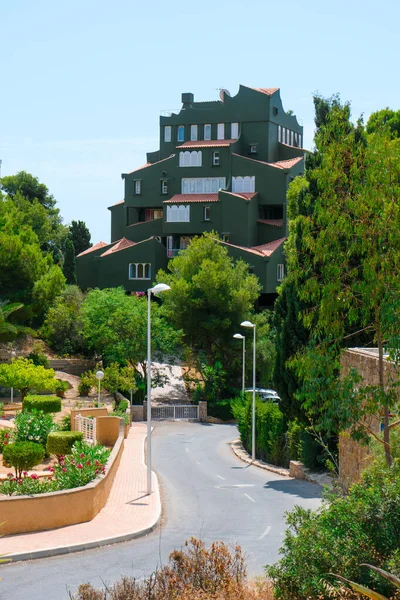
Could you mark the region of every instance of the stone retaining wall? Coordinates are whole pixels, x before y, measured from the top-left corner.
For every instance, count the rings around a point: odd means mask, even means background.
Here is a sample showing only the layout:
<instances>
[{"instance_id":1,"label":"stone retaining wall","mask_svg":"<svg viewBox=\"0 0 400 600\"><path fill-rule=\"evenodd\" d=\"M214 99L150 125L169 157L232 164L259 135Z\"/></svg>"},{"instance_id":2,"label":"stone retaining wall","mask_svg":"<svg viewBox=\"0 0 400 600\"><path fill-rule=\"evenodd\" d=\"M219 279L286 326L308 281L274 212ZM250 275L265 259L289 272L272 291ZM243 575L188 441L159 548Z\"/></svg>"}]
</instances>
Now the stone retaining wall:
<instances>
[{"instance_id":1,"label":"stone retaining wall","mask_svg":"<svg viewBox=\"0 0 400 600\"><path fill-rule=\"evenodd\" d=\"M79 376L83 373L89 370L93 370L95 368L96 364L94 360L78 359L51 359L48 366L56 371L61 371L73 375Z\"/></svg>"}]
</instances>

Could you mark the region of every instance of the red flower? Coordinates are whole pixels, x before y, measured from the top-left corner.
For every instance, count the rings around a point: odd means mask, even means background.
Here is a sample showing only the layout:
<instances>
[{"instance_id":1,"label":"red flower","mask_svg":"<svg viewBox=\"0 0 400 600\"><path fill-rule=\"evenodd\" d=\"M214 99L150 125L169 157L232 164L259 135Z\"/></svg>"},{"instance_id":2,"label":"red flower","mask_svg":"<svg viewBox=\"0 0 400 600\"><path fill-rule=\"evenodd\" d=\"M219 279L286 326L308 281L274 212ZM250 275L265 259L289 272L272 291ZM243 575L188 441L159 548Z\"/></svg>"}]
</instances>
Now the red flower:
<instances>
[{"instance_id":1,"label":"red flower","mask_svg":"<svg viewBox=\"0 0 400 600\"><path fill-rule=\"evenodd\" d=\"M12 473L8 473L7 476L8 478L12 479L13 478L13 474Z\"/></svg>"},{"instance_id":2,"label":"red flower","mask_svg":"<svg viewBox=\"0 0 400 600\"><path fill-rule=\"evenodd\" d=\"M28 476L28 472L27 471L23 471L23 473L24 477Z\"/></svg>"},{"instance_id":3,"label":"red flower","mask_svg":"<svg viewBox=\"0 0 400 600\"><path fill-rule=\"evenodd\" d=\"M84 466L80 463L79 463L76 465L78 469L82 469L83 467Z\"/></svg>"},{"instance_id":4,"label":"red flower","mask_svg":"<svg viewBox=\"0 0 400 600\"><path fill-rule=\"evenodd\" d=\"M37 480L38 479L38 475L35 473L34 473L30 475L30 478L34 480Z\"/></svg>"},{"instance_id":5,"label":"red flower","mask_svg":"<svg viewBox=\"0 0 400 600\"><path fill-rule=\"evenodd\" d=\"M66 468L62 468L62 472L65 472L63 473L67 472L67 469Z\"/></svg>"},{"instance_id":6,"label":"red flower","mask_svg":"<svg viewBox=\"0 0 400 600\"><path fill-rule=\"evenodd\" d=\"M84 452L83 454L82 452L80 455L80 458L84 458L85 456Z\"/></svg>"}]
</instances>

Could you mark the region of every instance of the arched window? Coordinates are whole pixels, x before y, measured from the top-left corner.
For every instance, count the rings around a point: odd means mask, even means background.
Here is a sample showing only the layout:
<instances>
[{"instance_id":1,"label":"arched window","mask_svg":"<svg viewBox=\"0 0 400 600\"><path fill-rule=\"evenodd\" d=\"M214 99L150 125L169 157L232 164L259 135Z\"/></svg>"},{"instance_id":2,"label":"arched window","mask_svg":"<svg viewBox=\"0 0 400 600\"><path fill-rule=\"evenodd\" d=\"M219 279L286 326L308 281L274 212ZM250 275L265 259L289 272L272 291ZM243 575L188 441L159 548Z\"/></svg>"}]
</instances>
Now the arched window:
<instances>
[{"instance_id":1,"label":"arched window","mask_svg":"<svg viewBox=\"0 0 400 600\"><path fill-rule=\"evenodd\" d=\"M180 142L184 142L184 126L178 126L177 133L177 141Z\"/></svg>"},{"instance_id":2,"label":"arched window","mask_svg":"<svg viewBox=\"0 0 400 600\"><path fill-rule=\"evenodd\" d=\"M198 161L197 152L195 151L190 153L190 166L198 166Z\"/></svg>"}]
</instances>

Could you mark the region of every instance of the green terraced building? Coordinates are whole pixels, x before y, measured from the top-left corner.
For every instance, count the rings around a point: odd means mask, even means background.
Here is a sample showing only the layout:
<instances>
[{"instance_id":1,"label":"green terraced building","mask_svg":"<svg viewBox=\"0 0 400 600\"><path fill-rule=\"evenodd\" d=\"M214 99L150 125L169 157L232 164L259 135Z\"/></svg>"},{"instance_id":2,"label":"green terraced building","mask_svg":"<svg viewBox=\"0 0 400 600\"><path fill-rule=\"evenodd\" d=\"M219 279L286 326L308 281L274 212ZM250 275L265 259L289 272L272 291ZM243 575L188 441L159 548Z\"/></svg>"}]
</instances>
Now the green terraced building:
<instances>
[{"instance_id":1,"label":"green terraced building","mask_svg":"<svg viewBox=\"0 0 400 600\"><path fill-rule=\"evenodd\" d=\"M111 243L100 242L76 257L78 282L82 288L123 286L129 292L147 291L160 268L166 268L169 260L185 249L193 236L213 230L218 232L225 247L233 258L241 258L249 264L249 269L259 277L263 294L274 294L285 273L283 246L287 233L286 194L289 182L304 168L303 131L295 116L283 110L279 89L241 87L234 98L225 90L221 90L219 101L195 102L192 93L182 93L182 107L179 113L160 117L160 137L159 150L147 154L147 163L133 172L121 174L125 184L124 200L111 206Z\"/></svg>"}]
</instances>

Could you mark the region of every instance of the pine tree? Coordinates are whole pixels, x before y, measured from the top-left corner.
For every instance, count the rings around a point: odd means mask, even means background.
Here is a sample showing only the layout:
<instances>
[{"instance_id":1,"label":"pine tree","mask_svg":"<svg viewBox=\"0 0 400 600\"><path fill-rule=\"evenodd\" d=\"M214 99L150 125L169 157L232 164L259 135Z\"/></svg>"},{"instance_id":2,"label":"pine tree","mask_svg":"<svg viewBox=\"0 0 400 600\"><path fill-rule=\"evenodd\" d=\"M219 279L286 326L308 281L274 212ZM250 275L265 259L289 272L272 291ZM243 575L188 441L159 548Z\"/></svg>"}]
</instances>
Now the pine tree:
<instances>
[{"instance_id":1,"label":"pine tree","mask_svg":"<svg viewBox=\"0 0 400 600\"><path fill-rule=\"evenodd\" d=\"M73 285L76 284L76 271L75 254L75 250L74 245L71 239L67 237L65 243L65 245L63 271L67 284Z\"/></svg>"}]
</instances>

